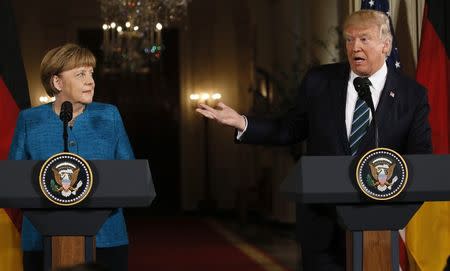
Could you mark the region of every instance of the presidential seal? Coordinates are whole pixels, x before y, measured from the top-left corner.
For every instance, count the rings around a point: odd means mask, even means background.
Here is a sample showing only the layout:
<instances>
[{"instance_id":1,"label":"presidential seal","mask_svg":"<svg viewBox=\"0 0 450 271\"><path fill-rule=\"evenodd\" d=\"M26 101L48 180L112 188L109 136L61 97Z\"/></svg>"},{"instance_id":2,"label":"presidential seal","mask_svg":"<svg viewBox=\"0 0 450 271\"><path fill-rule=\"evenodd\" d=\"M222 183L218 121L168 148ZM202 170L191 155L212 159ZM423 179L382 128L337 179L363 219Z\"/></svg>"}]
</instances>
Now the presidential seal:
<instances>
[{"instance_id":1,"label":"presidential seal","mask_svg":"<svg viewBox=\"0 0 450 271\"><path fill-rule=\"evenodd\" d=\"M384 148L378 148L369 151L360 158L356 168L356 180L359 187L362 192L369 197L376 200L388 200L397 197L404 189L407 183L408 177L408 171L406 163L402 157L396 152L390 149Z\"/></svg>"},{"instance_id":2,"label":"presidential seal","mask_svg":"<svg viewBox=\"0 0 450 271\"><path fill-rule=\"evenodd\" d=\"M93 183L93 176L92 171L88 163L82 157L71 153L63 152L55 155L46 160L40 170L39 179L40 188L43 194L47 199L56 204L62 206L68 206L75 205L83 201L88 195L91 190Z\"/></svg>"}]
</instances>

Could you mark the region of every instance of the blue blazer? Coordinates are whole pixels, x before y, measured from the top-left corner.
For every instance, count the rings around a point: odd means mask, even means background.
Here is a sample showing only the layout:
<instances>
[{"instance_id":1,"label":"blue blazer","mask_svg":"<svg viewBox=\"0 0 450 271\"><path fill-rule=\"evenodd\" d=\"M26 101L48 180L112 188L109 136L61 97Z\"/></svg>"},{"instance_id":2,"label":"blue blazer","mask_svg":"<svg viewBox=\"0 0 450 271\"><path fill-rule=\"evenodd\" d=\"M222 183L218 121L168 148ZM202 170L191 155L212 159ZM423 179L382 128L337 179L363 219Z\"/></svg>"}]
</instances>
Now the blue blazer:
<instances>
[{"instance_id":1,"label":"blue blazer","mask_svg":"<svg viewBox=\"0 0 450 271\"><path fill-rule=\"evenodd\" d=\"M89 160L125 160L134 159L134 155L118 110L115 106L95 102L86 106L84 112L77 117L72 128L68 129L68 143L69 151ZM52 108L52 104L47 104L21 111L18 118L14 136L10 149L9 160L46 160L51 156L64 150L62 122ZM125 222L122 209L117 209L105 222L96 236L96 247L110 247L128 244L128 240ZM42 237L28 219L24 217L22 228L22 247L24 251L42 250Z\"/></svg>"}]
</instances>

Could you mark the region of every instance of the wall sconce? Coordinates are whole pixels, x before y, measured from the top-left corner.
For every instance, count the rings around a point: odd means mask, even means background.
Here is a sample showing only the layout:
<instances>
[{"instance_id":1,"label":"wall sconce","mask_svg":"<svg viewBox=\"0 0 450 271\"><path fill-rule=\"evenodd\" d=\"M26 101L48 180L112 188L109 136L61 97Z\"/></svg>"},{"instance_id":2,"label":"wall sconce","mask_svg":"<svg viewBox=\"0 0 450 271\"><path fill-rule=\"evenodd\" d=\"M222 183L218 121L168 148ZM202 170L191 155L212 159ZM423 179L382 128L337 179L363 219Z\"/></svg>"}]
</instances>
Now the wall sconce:
<instances>
[{"instance_id":1,"label":"wall sconce","mask_svg":"<svg viewBox=\"0 0 450 271\"><path fill-rule=\"evenodd\" d=\"M211 189L211 185L209 163L209 148L208 127L209 119L203 116L203 127L204 159L204 192L203 199L199 201L198 207L200 211L209 213L216 209L217 205L216 201L212 197ZM190 103L196 108L200 102L208 105L212 107L216 107L222 97L220 93L216 92L210 93L202 92L204 93L194 93L189 95Z\"/></svg>"},{"instance_id":2,"label":"wall sconce","mask_svg":"<svg viewBox=\"0 0 450 271\"><path fill-rule=\"evenodd\" d=\"M218 106L217 105L218 103L222 97L222 95L220 93L216 92L211 93L203 92L201 93L196 93L190 94L189 98L193 106L197 106L200 103L204 103L212 107Z\"/></svg>"}]
</instances>

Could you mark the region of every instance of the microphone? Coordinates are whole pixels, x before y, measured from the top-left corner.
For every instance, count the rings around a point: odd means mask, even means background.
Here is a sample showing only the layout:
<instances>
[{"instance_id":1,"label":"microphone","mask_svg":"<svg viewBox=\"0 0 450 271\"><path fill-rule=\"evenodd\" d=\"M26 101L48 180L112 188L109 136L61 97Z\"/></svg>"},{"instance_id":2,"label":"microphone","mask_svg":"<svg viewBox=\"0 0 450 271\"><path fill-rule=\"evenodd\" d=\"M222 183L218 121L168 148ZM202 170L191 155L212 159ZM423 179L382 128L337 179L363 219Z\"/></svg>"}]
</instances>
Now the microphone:
<instances>
[{"instance_id":1,"label":"microphone","mask_svg":"<svg viewBox=\"0 0 450 271\"><path fill-rule=\"evenodd\" d=\"M70 122L72 120L73 114L73 107L71 103L72 102L66 101L62 103L59 116L61 120L62 121L66 123Z\"/></svg>"},{"instance_id":2,"label":"microphone","mask_svg":"<svg viewBox=\"0 0 450 271\"><path fill-rule=\"evenodd\" d=\"M72 120L73 116L73 107L71 103L72 102L66 101L62 103L59 116L61 121L63 122L63 132L64 148L64 152L69 152L68 147L68 136L67 129L68 123Z\"/></svg>"},{"instance_id":3,"label":"microphone","mask_svg":"<svg viewBox=\"0 0 450 271\"><path fill-rule=\"evenodd\" d=\"M378 148L379 144L378 132L378 128L376 118L374 106L371 94L370 87L371 83L369 79L361 77L357 77L353 80L353 84L357 92L360 99L366 102L366 103L369 107L372 113L373 120L375 131L375 148Z\"/></svg>"}]
</instances>

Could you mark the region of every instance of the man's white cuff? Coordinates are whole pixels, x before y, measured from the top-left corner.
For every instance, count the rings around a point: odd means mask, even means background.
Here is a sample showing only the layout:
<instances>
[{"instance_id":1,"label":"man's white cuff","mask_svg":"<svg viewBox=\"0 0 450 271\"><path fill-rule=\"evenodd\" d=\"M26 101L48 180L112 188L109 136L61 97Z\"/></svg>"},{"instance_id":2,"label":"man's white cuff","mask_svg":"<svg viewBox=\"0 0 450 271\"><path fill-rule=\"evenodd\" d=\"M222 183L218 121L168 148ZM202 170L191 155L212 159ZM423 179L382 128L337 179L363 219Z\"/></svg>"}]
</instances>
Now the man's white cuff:
<instances>
[{"instance_id":1,"label":"man's white cuff","mask_svg":"<svg viewBox=\"0 0 450 271\"><path fill-rule=\"evenodd\" d=\"M236 137L236 139L240 141L243 135L247 129L248 125L248 121L245 115L242 115L243 119L244 117L245 125L243 131L239 131L239 129Z\"/></svg>"}]
</instances>

